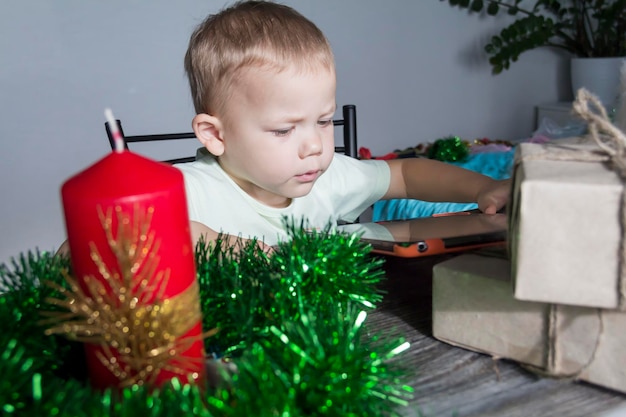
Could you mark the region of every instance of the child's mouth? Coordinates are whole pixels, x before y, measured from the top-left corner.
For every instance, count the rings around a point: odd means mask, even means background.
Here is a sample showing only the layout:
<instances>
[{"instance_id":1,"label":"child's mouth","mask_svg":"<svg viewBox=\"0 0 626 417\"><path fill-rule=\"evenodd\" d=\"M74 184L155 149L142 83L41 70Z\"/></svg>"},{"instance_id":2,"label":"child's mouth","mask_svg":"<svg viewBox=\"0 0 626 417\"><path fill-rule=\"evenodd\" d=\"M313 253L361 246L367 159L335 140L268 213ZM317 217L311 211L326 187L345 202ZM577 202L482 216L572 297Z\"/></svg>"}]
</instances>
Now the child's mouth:
<instances>
[{"instance_id":1,"label":"child's mouth","mask_svg":"<svg viewBox=\"0 0 626 417\"><path fill-rule=\"evenodd\" d=\"M301 182L311 182L315 180L319 177L321 171L317 170L313 170L315 171L309 171L303 174L297 175L296 174L296 179L297 179Z\"/></svg>"}]
</instances>

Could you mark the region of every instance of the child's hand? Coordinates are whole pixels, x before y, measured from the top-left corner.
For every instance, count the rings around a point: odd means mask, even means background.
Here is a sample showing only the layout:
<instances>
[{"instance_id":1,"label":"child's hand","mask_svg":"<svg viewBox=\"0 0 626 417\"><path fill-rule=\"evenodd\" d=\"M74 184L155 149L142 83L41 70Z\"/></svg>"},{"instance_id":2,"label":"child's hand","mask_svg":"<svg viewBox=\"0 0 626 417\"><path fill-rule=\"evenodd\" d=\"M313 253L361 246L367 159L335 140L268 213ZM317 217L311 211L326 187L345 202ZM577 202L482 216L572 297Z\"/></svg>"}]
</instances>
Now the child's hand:
<instances>
[{"instance_id":1,"label":"child's hand","mask_svg":"<svg viewBox=\"0 0 626 417\"><path fill-rule=\"evenodd\" d=\"M508 202L511 190L511 182L510 178L505 180L495 180L491 182L478 193L477 200L478 206L481 211L487 214L494 214L503 208Z\"/></svg>"},{"instance_id":2,"label":"child's hand","mask_svg":"<svg viewBox=\"0 0 626 417\"><path fill-rule=\"evenodd\" d=\"M243 248L247 247L252 239L248 239L237 236L231 235L226 235L224 234L220 236L225 242L227 246L235 248L235 252L239 252ZM260 240L255 240L256 245L267 255L272 255L275 251L275 247L271 246Z\"/></svg>"},{"instance_id":3,"label":"child's hand","mask_svg":"<svg viewBox=\"0 0 626 417\"><path fill-rule=\"evenodd\" d=\"M214 242L218 239L221 239L226 247L234 247L236 252L245 247L250 240L241 237L227 234L221 234L198 222L191 221L191 234L193 246L196 246L201 237L206 242ZM262 251L269 255L274 252L274 248L264 243L263 241L257 240L256 243Z\"/></svg>"}]
</instances>

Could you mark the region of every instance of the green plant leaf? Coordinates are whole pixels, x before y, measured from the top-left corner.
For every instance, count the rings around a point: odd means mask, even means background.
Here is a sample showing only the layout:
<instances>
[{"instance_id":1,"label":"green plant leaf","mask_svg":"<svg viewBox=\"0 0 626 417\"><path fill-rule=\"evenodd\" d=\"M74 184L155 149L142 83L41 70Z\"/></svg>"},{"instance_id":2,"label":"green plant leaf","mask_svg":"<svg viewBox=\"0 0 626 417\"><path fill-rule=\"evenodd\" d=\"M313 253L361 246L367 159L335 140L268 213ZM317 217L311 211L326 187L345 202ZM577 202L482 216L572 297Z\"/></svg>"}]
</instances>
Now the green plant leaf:
<instances>
[{"instance_id":1,"label":"green plant leaf","mask_svg":"<svg viewBox=\"0 0 626 417\"><path fill-rule=\"evenodd\" d=\"M497 15L499 10L499 6L498 3L492 2L490 2L487 8L487 14L493 16Z\"/></svg>"},{"instance_id":2,"label":"green plant leaf","mask_svg":"<svg viewBox=\"0 0 626 417\"><path fill-rule=\"evenodd\" d=\"M483 8L483 0L474 0L471 5L470 10L476 12L480 12Z\"/></svg>"},{"instance_id":3,"label":"green plant leaf","mask_svg":"<svg viewBox=\"0 0 626 417\"><path fill-rule=\"evenodd\" d=\"M536 0L532 2L528 0L454 0L461 8L470 8L471 12L481 11L486 7L487 14L493 16L506 10L508 15L517 16L513 22L499 31L497 38L492 36L485 48L490 60L494 73L498 73L509 68L511 62L517 60L522 53L540 47L551 47L558 48L578 57L615 57L626 56L626 0Z\"/></svg>"}]
</instances>

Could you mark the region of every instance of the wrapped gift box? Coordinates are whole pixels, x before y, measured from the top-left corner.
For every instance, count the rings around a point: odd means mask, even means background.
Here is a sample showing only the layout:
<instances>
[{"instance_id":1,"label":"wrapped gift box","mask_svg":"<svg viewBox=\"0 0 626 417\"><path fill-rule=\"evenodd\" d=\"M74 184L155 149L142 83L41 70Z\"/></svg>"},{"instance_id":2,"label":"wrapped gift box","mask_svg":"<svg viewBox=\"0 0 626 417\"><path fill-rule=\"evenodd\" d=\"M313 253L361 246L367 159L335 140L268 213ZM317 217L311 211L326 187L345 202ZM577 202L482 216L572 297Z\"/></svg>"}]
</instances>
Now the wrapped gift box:
<instances>
[{"instance_id":1,"label":"wrapped gift box","mask_svg":"<svg viewBox=\"0 0 626 417\"><path fill-rule=\"evenodd\" d=\"M510 359L538 368L541 373L583 380L626 393L626 312L532 302L518 300L513 297L510 286L510 262L505 259L466 254L451 259L435 266L433 272L433 335L438 339L456 346L502 358Z\"/></svg>"},{"instance_id":2,"label":"wrapped gift box","mask_svg":"<svg viewBox=\"0 0 626 417\"><path fill-rule=\"evenodd\" d=\"M563 304L608 308L617 308L620 303L619 261L622 233L619 218L623 183L605 162L582 162L575 159L607 159L602 155L593 153L598 147L589 143L573 143L561 139L558 143L538 144L520 144L516 151L513 190L510 206L510 248L513 265L514 294L517 299Z\"/></svg>"}]
</instances>

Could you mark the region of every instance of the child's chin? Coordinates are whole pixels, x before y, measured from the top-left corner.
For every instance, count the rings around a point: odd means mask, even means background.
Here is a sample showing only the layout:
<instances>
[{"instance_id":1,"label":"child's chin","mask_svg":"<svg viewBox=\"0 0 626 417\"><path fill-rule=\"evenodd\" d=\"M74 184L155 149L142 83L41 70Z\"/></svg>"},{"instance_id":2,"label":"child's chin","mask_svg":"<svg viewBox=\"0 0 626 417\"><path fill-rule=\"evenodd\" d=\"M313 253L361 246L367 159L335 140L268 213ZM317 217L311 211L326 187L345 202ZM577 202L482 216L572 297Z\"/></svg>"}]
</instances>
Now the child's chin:
<instances>
[{"instance_id":1,"label":"child's chin","mask_svg":"<svg viewBox=\"0 0 626 417\"><path fill-rule=\"evenodd\" d=\"M314 183L309 183L311 184L304 184L300 186L293 190L292 191L287 197L290 198L298 198L303 197L307 195L311 192Z\"/></svg>"}]
</instances>

